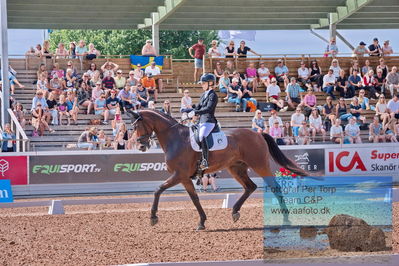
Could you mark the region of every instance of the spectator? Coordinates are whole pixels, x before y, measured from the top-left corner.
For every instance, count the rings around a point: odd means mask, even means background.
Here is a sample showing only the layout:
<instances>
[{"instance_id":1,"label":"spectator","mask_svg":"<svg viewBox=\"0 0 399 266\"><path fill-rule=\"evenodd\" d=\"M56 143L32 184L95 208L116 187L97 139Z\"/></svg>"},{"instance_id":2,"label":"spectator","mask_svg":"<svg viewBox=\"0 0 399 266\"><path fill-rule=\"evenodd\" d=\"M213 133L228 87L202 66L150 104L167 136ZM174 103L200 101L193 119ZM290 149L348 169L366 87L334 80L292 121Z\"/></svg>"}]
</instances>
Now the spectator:
<instances>
[{"instance_id":1,"label":"spectator","mask_svg":"<svg viewBox=\"0 0 399 266\"><path fill-rule=\"evenodd\" d=\"M153 78L151 73L150 73L144 77L141 81L142 86L147 89L148 92L151 98L153 98L156 103L158 100L158 91L156 88L155 79Z\"/></svg>"},{"instance_id":2,"label":"spectator","mask_svg":"<svg viewBox=\"0 0 399 266\"><path fill-rule=\"evenodd\" d=\"M283 123L281 118L277 115L277 111L276 110L272 110L271 113L271 115L268 120L269 128L271 128L277 120L277 123L278 121L280 127L283 127Z\"/></svg>"},{"instance_id":3,"label":"spectator","mask_svg":"<svg viewBox=\"0 0 399 266\"><path fill-rule=\"evenodd\" d=\"M132 109L134 108L132 99L130 91L130 87L127 85L126 85L123 90L120 91L118 95L118 99L120 100L120 105L122 113L126 112L129 117L132 121L133 123L134 119L133 113Z\"/></svg>"},{"instance_id":4,"label":"spectator","mask_svg":"<svg viewBox=\"0 0 399 266\"><path fill-rule=\"evenodd\" d=\"M369 141L374 143L385 142L386 138L384 134L383 128L379 121L379 117L377 116L375 116L372 123L370 124L369 129Z\"/></svg>"},{"instance_id":5,"label":"spectator","mask_svg":"<svg viewBox=\"0 0 399 266\"><path fill-rule=\"evenodd\" d=\"M70 42L68 54L69 54L69 58L74 59L76 58L76 43L74 42Z\"/></svg>"},{"instance_id":6,"label":"spectator","mask_svg":"<svg viewBox=\"0 0 399 266\"><path fill-rule=\"evenodd\" d=\"M99 99L96 100L94 104L95 115L100 115L104 117L104 122L103 120L102 124L107 125L108 123L109 111L106 106L106 98L105 94L102 94Z\"/></svg>"},{"instance_id":7,"label":"spectator","mask_svg":"<svg viewBox=\"0 0 399 266\"><path fill-rule=\"evenodd\" d=\"M55 133L55 130L51 129L46 121L47 117L45 114L47 111L47 104L44 110L42 107L42 105L39 101L36 106L32 111L32 125L34 128L33 136L43 136L45 130L47 130L51 133Z\"/></svg>"},{"instance_id":8,"label":"spectator","mask_svg":"<svg viewBox=\"0 0 399 266\"><path fill-rule=\"evenodd\" d=\"M234 111L239 112L242 94L240 85L238 85L238 80L237 78L233 78L231 86L228 89L228 102L231 103L235 103L236 107Z\"/></svg>"},{"instance_id":9,"label":"spectator","mask_svg":"<svg viewBox=\"0 0 399 266\"><path fill-rule=\"evenodd\" d=\"M157 53L155 47L152 46L152 40L146 40L146 42L144 46L142 48L142 56L152 57L156 57L157 55Z\"/></svg>"},{"instance_id":10,"label":"spectator","mask_svg":"<svg viewBox=\"0 0 399 266\"><path fill-rule=\"evenodd\" d=\"M25 54L25 56L29 57L30 56L37 56L35 48L33 48L33 46L29 48L29 49Z\"/></svg>"},{"instance_id":11,"label":"spectator","mask_svg":"<svg viewBox=\"0 0 399 266\"><path fill-rule=\"evenodd\" d=\"M219 81L219 91L222 93L226 94L226 97L222 98L226 101L228 99L227 95L228 93L228 89L230 86L231 85L228 72L226 71L224 71L222 76Z\"/></svg>"},{"instance_id":12,"label":"spectator","mask_svg":"<svg viewBox=\"0 0 399 266\"><path fill-rule=\"evenodd\" d=\"M76 90L76 85L77 77L73 75L73 70L70 68L68 68L66 72L65 79L65 85L67 92L75 92Z\"/></svg>"},{"instance_id":13,"label":"spectator","mask_svg":"<svg viewBox=\"0 0 399 266\"><path fill-rule=\"evenodd\" d=\"M117 91L113 90L111 90L111 94L110 97L107 98L106 102L106 106L110 115L115 115L117 110L120 110L120 102L119 98L116 97ZM123 88L122 89L123 91Z\"/></svg>"},{"instance_id":14,"label":"spectator","mask_svg":"<svg viewBox=\"0 0 399 266\"><path fill-rule=\"evenodd\" d=\"M254 54L254 55L261 56L261 55L257 53L253 50L247 46L245 46L245 41L242 40L240 43L240 47L237 50L237 54L239 58L246 58L247 56L248 51Z\"/></svg>"},{"instance_id":15,"label":"spectator","mask_svg":"<svg viewBox=\"0 0 399 266\"><path fill-rule=\"evenodd\" d=\"M115 137L119 131L120 127L123 126L126 128L126 124L125 124L121 115L121 113L120 109L117 109L113 121L111 122L112 132L113 137Z\"/></svg>"},{"instance_id":16,"label":"spectator","mask_svg":"<svg viewBox=\"0 0 399 266\"><path fill-rule=\"evenodd\" d=\"M386 137L386 140L392 142L396 143L398 142L397 137L398 136L399 124L398 125L397 120L395 117L391 117L393 118L390 118L384 128L385 133Z\"/></svg>"},{"instance_id":17,"label":"spectator","mask_svg":"<svg viewBox=\"0 0 399 266\"><path fill-rule=\"evenodd\" d=\"M98 51L95 47L93 43L90 43L89 46L89 50L87 52L86 59L88 60L92 60L96 58L101 55L100 51Z\"/></svg>"},{"instance_id":18,"label":"spectator","mask_svg":"<svg viewBox=\"0 0 399 266\"><path fill-rule=\"evenodd\" d=\"M106 136L104 130L100 130L98 134L98 141L99 149L102 150L105 148L108 148L112 146L112 143L110 138Z\"/></svg>"},{"instance_id":19,"label":"spectator","mask_svg":"<svg viewBox=\"0 0 399 266\"><path fill-rule=\"evenodd\" d=\"M43 74L46 76L47 79L49 74L46 69L46 65L42 63L43 64L40 64L37 73L36 71L37 77L37 79L38 81Z\"/></svg>"},{"instance_id":20,"label":"spectator","mask_svg":"<svg viewBox=\"0 0 399 266\"><path fill-rule=\"evenodd\" d=\"M275 105L275 109L276 107L282 109L284 106L284 102L281 98L280 100L280 95L281 91L279 86L277 84L277 80L274 78L271 79L271 84L267 87L266 94L266 101L269 102L273 103Z\"/></svg>"},{"instance_id":21,"label":"spectator","mask_svg":"<svg viewBox=\"0 0 399 266\"><path fill-rule=\"evenodd\" d=\"M11 128L11 125L8 123L6 123L4 127L4 129L2 133L2 152L15 152L15 145L16 137L14 133Z\"/></svg>"},{"instance_id":22,"label":"spectator","mask_svg":"<svg viewBox=\"0 0 399 266\"><path fill-rule=\"evenodd\" d=\"M41 44L37 44L35 48L35 52L34 54L39 57L43 56L42 55L42 48Z\"/></svg>"},{"instance_id":23,"label":"spectator","mask_svg":"<svg viewBox=\"0 0 399 266\"><path fill-rule=\"evenodd\" d=\"M96 83L96 87L92 89L92 91L91 98L93 104L98 98L99 100L100 96L105 92L102 89L102 85L101 81L99 81Z\"/></svg>"},{"instance_id":24,"label":"spectator","mask_svg":"<svg viewBox=\"0 0 399 266\"><path fill-rule=\"evenodd\" d=\"M67 105L67 110L70 116L73 120L73 124L76 125L77 125L77 118L79 110L78 104L77 102L77 98L73 92L68 92L67 95L66 103Z\"/></svg>"},{"instance_id":25,"label":"spectator","mask_svg":"<svg viewBox=\"0 0 399 266\"><path fill-rule=\"evenodd\" d=\"M358 60L352 60L352 64L350 68L349 73L353 73L353 69L354 70L356 69L359 76L361 76L361 70L359 65Z\"/></svg>"},{"instance_id":26,"label":"spectator","mask_svg":"<svg viewBox=\"0 0 399 266\"><path fill-rule=\"evenodd\" d=\"M395 93L395 88L396 90L396 92L399 93L399 75L397 72L397 67L395 66L394 65L386 78L386 86L389 90L392 97Z\"/></svg>"},{"instance_id":27,"label":"spectator","mask_svg":"<svg viewBox=\"0 0 399 266\"><path fill-rule=\"evenodd\" d=\"M334 125L331 127L330 132L330 138L331 140L334 144L337 143L342 145L343 144L344 136L341 124L341 120L339 119L335 119L334 121Z\"/></svg>"},{"instance_id":28,"label":"spectator","mask_svg":"<svg viewBox=\"0 0 399 266\"><path fill-rule=\"evenodd\" d=\"M78 148L91 150L95 149L96 145L97 144L93 142L93 136L96 136L97 134L97 130L95 127L88 128L86 128L84 132L83 131L79 137L77 145Z\"/></svg>"},{"instance_id":29,"label":"spectator","mask_svg":"<svg viewBox=\"0 0 399 266\"><path fill-rule=\"evenodd\" d=\"M389 43L390 45L389 40L388 40L384 41L384 43L382 49L383 56L391 56L389 55L393 54L393 50L391 46L390 47Z\"/></svg>"},{"instance_id":30,"label":"spectator","mask_svg":"<svg viewBox=\"0 0 399 266\"><path fill-rule=\"evenodd\" d=\"M328 75L327 73L323 78L323 91L327 93L329 95L335 100L335 96L333 93L336 82L336 79L333 73L333 69L330 68L328 71Z\"/></svg>"},{"instance_id":31,"label":"spectator","mask_svg":"<svg viewBox=\"0 0 399 266\"><path fill-rule=\"evenodd\" d=\"M313 108L317 106L317 99L313 92L314 91L312 87L307 90L307 94L305 95L301 104L301 106L304 106L304 110L306 118L307 116L308 118Z\"/></svg>"},{"instance_id":32,"label":"spectator","mask_svg":"<svg viewBox=\"0 0 399 266\"><path fill-rule=\"evenodd\" d=\"M303 121L305 121L305 117L300 107L297 107L295 111L296 112L291 115L291 119L290 123L294 137L296 140L299 134L299 129L301 126Z\"/></svg>"},{"instance_id":33,"label":"spectator","mask_svg":"<svg viewBox=\"0 0 399 266\"><path fill-rule=\"evenodd\" d=\"M47 59L51 59L52 57L52 53L50 51L50 44L48 40L44 40L43 45L42 52L42 56L46 58Z\"/></svg>"},{"instance_id":34,"label":"spectator","mask_svg":"<svg viewBox=\"0 0 399 266\"><path fill-rule=\"evenodd\" d=\"M257 105L257 101L256 99L252 97L253 93L253 89L249 86L247 81L243 79L242 86L240 89L242 93L242 97L241 97L243 112L246 112L248 104L250 101L255 108L256 110Z\"/></svg>"},{"instance_id":35,"label":"spectator","mask_svg":"<svg viewBox=\"0 0 399 266\"><path fill-rule=\"evenodd\" d=\"M319 89L322 87L323 83L323 78L322 71L316 60L313 60L312 63L311 67L309 68L310 74L309 78L311 82L315 82L317 86L318 90Z\"/></svg>"},{"instance_id":36,"label":"spectator","mask_svg":"<svg viewBox=\"0 0 399 266\"><path fill-rule=\"evenodd\" d=\"M235 77L238 81L238 85L240 85L241 87L243 79L241 75L238 71L234 71L233 74L233 80ZM245 80L245 75L244 78Z\"/></svg>"},{"instance_id":37,"label":"spectator","mask_svg":"<svg viewBox=\"0 0 399 266\"><path fill-rule=\"evenodd\" d=\"M86 72L89 76L91 80L92 79L98 74L100 74L99 70L97 70L97 67L95 63L91 63L90 65L90 69Z\"/></svg>"},{"instance_id":38,"label":"spectator","mask_svg":"<svg viewBox=\"0 0 399 266\"><path fill-rule=\"evenodd\" d=\"M285 144L288 145L293 145L295 144L293 134L293 132L289 122L285 122L283 127L282 130L283 135Z\"/></svg>"},{"instance_id":39,"label":"spectator","mask_svg":"<svg viewBox=\"0 0 399 266\"><path fill-rule=\"evenodd\" d=\"M106 94L108 94L109 91L114 89L116 88L116 84L115 80L112 76L112 74L109 70L107 73L107 76L104 77L102 81L102 85Z\"/></svg>"},{"instance_id":40,"label":"spectator","mask_svg":"<svg viewBox=\"0 0 399 266\"><path fill-rule=\"evenodd\" d=\"M163 104L163 106L160 111L163 113L168 114L166 115L172 116L171 113L172 113L171 110L170 102L169 100L165 100Z\"/></svg>"},{"instance_id":41,"label":"spectator","mask_svg":"<svg viewBox=\"0 0 399 266\"><path fill-rule=\"evenodd\" d=\"M363 89L359 91L359 95L358 99L361 106L363 110L370 110L370 109L374 110L374 106L370 106L369 101L369 100L365 95L365 90Z\"/></svg>"},{"instance_id":42,"label":"spectator","mask_svg":"<svg viewBox=\"0 0 399 266\"><path fill-rule=\"evenodd\" d=\"M214 174L206 174L201 178L203 192L207 192L207 189L208 185L211 185L213 192L216 192L220 190L220 186L219 188L216 184L216 180L217 176L216 173L212 173Z\"/></svg>"},{"instance_id":43,"label":"spectator","mask_svg":"<svg viewBox=\"0 0 399 266\"><path fill-rule=\"evenodd\" d=\"M109 76L109 74L110 72L111 76L110 74L111 77L113 77L115 76L115 72L119 69L119 65L116 64L107 60L101 67L102 73L103 71L103 76L105 77Z\"/></svg>"},{"instance_id":44,"label":"spectator","mask_svg":"<svg viewBox=\"0 0 399 266\"><path fill-rule=\"evenodd\" d=\"M39 79L36 84L36 90L38 91L42 91L45 96L46 96L49 90L49 86L48 81L45 75L46 74L42 74L42 75Z\"/></svg>"},{"instance_id":45,"label":"spectator","mask_svg":"<svg viewBox=\"0 0 399 266\"><path fill-rule=\"evenodd\" d=\"M68 61L67 64L67 69L70 68L68 69L72 69L72 76L76 78L77 79L79 78L78 73L78 71L74 65L72 61Z\"/></svg>"},{"instance_id":46,"label":"spectator","mask_svg":"<svg viewBox=\"0 0 399 266\"><path fill-rule=\"evenodd\" d=\"M354 116L357 120L361 120L364 124L366 118L363 115L362 117L363 110L359 101L357 97L353 97L352 101L350 105L350 112L352 116L353 118Z\"/></svg>"},{"instance_id":47,"label":"spectator","mask_svg":"<svg viewBox=\"0 0 399 266\"><path fill-rule=\"evenodd\" d=\"M59 63L54 63L53 68L52 72L51 70L50 78L54 78L56 75L59 79L63 79L65 76L65 71L59 67ZM45 74L46 78L49 76Z\"/></svg>"},{"instance_id":48,"label":"spectator","mask_svg":"<svg viewBox=\"0 0 399 266\"><path fill-rule=\"evenodd\" d=\"M51 93L50 93L48 98L46 102L48 107L48 109L51 115L52 121L51 120L51 125L57 125L59 124L58 117L58 109L57 102L55 98L55 93L53 92Z\"/></svg>"},{"instance_id":49,"label":"spectator","mask_svg":"<svg viewBox=\"0 0 399 266\"><path fill-rule=\"evenodd\" d=\"M382 54L382 50L380 44L379 46L378 38L374 38L373 40L373 44L369 45L369 48L368 46L370 56L381 56Z\"/></svg>"},{"instance_id":50,"label":"spectator","mask_svg":"<svg viewBox=\"0 0 399 266\"><path fill-rule=\"evenodd\" d=\"M26 129L25 128L27 122L25 118L25 114L22 103L17 102L14 109L14 113L17 118L17 119L20 124L22 128L22 129Z\"/></svg>"},{"instance_id":51,"label":"spectator","mask_svg":"<svg viewBox=\"0 0 399 266\"><path fill-rule=\"evenodd\" d=\"M87 114L90 114L91 110L93 106L93 102L91 100L91 95L88 88L87 83L81 83L81 85L77 92L78 104L80 106L86 107L87 109Z\"/></svg>"},{"instance_id":52,"label":"spectator","mask_svg":"<svg viewBox=\"0 0 399 266\"><path fill-rule=\"evenodd\" d=\"M115 81L115 86L118 91L122 90L125 87L126 83L126 78L122 75L123 73L121 69L120 69L116 71L117 75L114 79Z\"/></svg>"},{"instance_id":53,"label":"spectator","mask_svg":"<svg viewBox=\"0 0 399 266\"><path fill-rule=\"evenodd\" d=\"M375 95L376 93L377 98L382 94L384 93L385 88L384 86L386 82L386 80L382 75L382 70L380 69L378 70L377 71L377 75L374 76L374 87L376 91Z\"/></svg>"},{"instance_id":54,"label":"spectator","mask_svg":"<svg viewBox=\"0 0 399 266\"><path fill-rule=\"evenodd\" d=\"M137 91L137 87L132 87L134 86L130 87L130 95L131 103L132 105L134 110L138 110L139 109L141 105L138 99L139 96Z\"/></svg>"},{"instance_id":55,"label":"spectator","mask_svg":"<svg viewBox=\"0 0 399 266\"><path fill-rule=\"evenodd\" d=\"M291 109L295 109L298 105L300 106L302 99L300 92L304 91L303 90L296 81L296 79L295 77L291 77L290 82L287 86L286 89L286 100L288 105Z\"/></svg>"},{"instance_id":56,"label":"spectator","mask_svg":"<svg viewBox=\"0 0 399 266\"><path fill-rule=\"evenodd\" d=\"M357 143L357 144L362 143L360 136L360 129L356 122L356 117L352 117L349 119L349 123L345 126L345 131L346 139L348 139L350 144Z\"/></svg>"},{"instance_id":57,"label":"spectator","mask_svg":"<svg viewBox=\"0 0 399 266\"><path fill-rule=\"evenodd\" d=\"M188 113L192 111L193 110L192 105L192 99L189 95L189 91L186 89L185 91L184 89L184 94L182 98L181 99L181 105L180 112L183 113Z\"/></svg>"},{"instance_id":58,"label":"spectator","mask_svg":"<svg viewBox=\"0 0 399 266\"><path fill-rule=\"evenodd\" d=\"M114 149L117 150L125 150L127 145L126 140L124 138L124 134L123 132L119 132L116 137L115 141L114 142Z\"/></svg>"},{"instance_id":59,"label":"spectator","mask_svg":"<svg viewBox=\"0 0 399 266\"><path fill-rule=\"evenodd\" d=\"M85 83L87 86L87 88L91 88L90 89L95 86L92 82L90 78L90 76L87 72L83 74L82 78L79 83L81 85L83 83Z\"/></svg>"},{"instance_id":60,"label":"spectator","mask_svg":"<svg viewBox=\"0 0 399 266\"><path fill-rule=\"evenodd\" d=\"M306 120L302 121L302 123L300 129L299 127L297 143L300 145L309 145L310 143L310 129L308 128Z\"/></svg>"},{"instance_id":61,"label":"spectator","mask_svg":"<svg viewBox=\"0 0 399 266\"><path fill-rule=\"evenodd\" d=\"M348 86L349 85L348 80L348 79L345 74L345 70L341 69L340 74L336 82L336 85L335 90L340 92L340 97L351 98L355 95L354 91L350 90Z\"/></svg>"},{"instance_id":62,"label":"spectator","mask_svg":"<svg viewBox=\"0 0 399 266\"><path fill-rule=\"evenodd\" d=\"M201 76L203 65L203 59L206 49L205 45L202 43L204 42L203 38L199 38L197 44L195 44L189 48L189 53L192 58L194 58L194 82L196 82L198 81L200 76ZM193 52L194 50L194 54L193 56Z\"/></svg>"},{"instance_id":63,"label":"spectator","mask_svg":"<svg viewBox=\"0 0 399 266\"><path fill-rule=\"evenodd\" d=\"M214 70L214 74L216 78L216 83L219 84L220 77L221 79L223 76L224 71L221 66L221 63L220 62L216 62L216 66Z\"/></svg>"},{"instance_id":64,"label":"spectator","mask_svg":"<svg viewBox=\"0 0 399 266\"><path fill-rule=\"evenodd\" d=\"M217 40L213 40L211 43L211 47L210 49L209 47L208 54L211 58L216 58L221 57L221 54L218 47L218 42Z\"/></svg>"},{"instance_id":65,"label":"spectator","mask_svg":"<svg viewBox=\"0 0 399 266\"><path fill-rule=\"evenodd\" d=\"M262 116L262 114L261 110L257 110L256 109L255 114L252 120L252 130L259 133L269 133L268 126L265 120Z\"/></svg>"},{"instance_id":66,"label":"spectator","mask_svg":"<svg viewBox=\"0 0 399 266\"><path fill-rule=\"evenodd\" d=\"M392 99L389 101L387 105L388 111L390 113L390 117L392 118L399 119L399 94L395 95L394 95Z\"/></svg>"},{"instance_id":67,"label":"spectator","mask_svg":"<svg viewBox=\"0 0 399 266\"><path fill-rule=\"evenodd\" d=\"M348 121L352 116L349 112L348 114L347 106L343 97L342 96L339 100L338 104L336 106L336 117L338 118L342 121Z\"/></svg>"},{"instance_id":68,"label":"spectator","mask_svg":"<svg viewBox=\"0 0 399 266\"><path fill-rule=\"evenodd\" d=\"M149 96L148 90L139 83L137 86L138 99L140 103L141 107L145 108L148 107L148 103L150 99L150 94Z\"/></svg>"},{"instance_id":69,"label":"spectator","mask_svg":"<svg viewBox=\"0 0 399 266\"><path fill-rule=\"evenodd\" d=\"M87 46L86 45L84 41L82 40L80 40L78 45L75 49L75 55L80 59L81 63L83 59L87 56L88 52Z\"/></svg>"},{"instance_id":70,"label":"spectator","mask_svg":"<svg viewBox=\"0 0 399 266\"><path fill-rule=\"evenodd\" d=\"M150 100L148 103L148 109L152 110L156 110L155 103L155 102Z\"/></svg>"},{"instance_id":71,"label":"spectator","mask_svg":"<svg viewBox=\"0 0 399 266\"><path fill-rule=\"evenodd\" d=\"M64 43L60 42L58 45L58 48L56 50L56 59L63 59L68 58L69 53L68 50L65 49L65 47Z\"/></svg>"},{"instance_id":72,"label":"spectator","mask_svg":"<svg viewBox=\"0 0 399 266\"><path fill-rule=\"evenodd\" d=\"M161 72L158 66L156 66L156 62L152 61L150 66L146 67L145 71L145 75L147 75L147 77L150 73L154 79L155 79L156 84L157 82L159 92L162 93L163 87L163 82L162 78L158 77L161 75Z\"/></svg>"},{"instance_id":73,"label":"spectator","mask_svg":"<svg viewBox=\"0 0 399 266\"><path fill-rule=\"evenodd\" d=\"M379 97L379 99L376 105L376 114L382 122L382 125L385 126L388 121L390 115L389 114L387 104L385 98L385 96L381 94Z\"/></svg>"},{"instance_id":74,"label":"spectator","mask_svg":"<svg viewBox=\"0 0 399 266\"><path fill-rule=\"evenodd\" d=\"M230 40L232 41L230 41L228 46L226 46L225 51L226 49L225 53L225 57L228 58L233 58L237 55L235 51L235 46L234 48L235 44L234 41Z\"/></svg>"},{"instance_id":75,"label":"spectator","mask_svg":"<svg viewBox=\"0 0 399 266\"><path fill-rule=\"evenodd\" d=\"M282 59L278 59L277 64L277 65L274 70L276 77L277 81L280 82L284 82L284 84L288 84L289 81L288 76L289 75L289 71L286 65L285 66Z\"/></svg>"},{"instance_id":76,"label":"spectator","mask_svg":"<svg viewBox=\"0 0 399 266\"><path fill-rule=\"evenodd\" d=\"M365 75L370 71L368 70L372 70L374 69L370 66L370 62L367 58L365 61L365 65L363 66L361 70L361 74L364 76Z\"/></svg>"},{"instance_id":77,"label":"spectator","mask_svg":"<svg viewBox=\"0 0 399 266\"><path fill-rule=\"evenodd\" d=\"M279 123L278 121L274 121L273 125L270 128L270 136L272 136L275 140L278 145L284 145L286 144L283 137L282 129L279 125Z\"/></svg>"},{"instance_id":78,"label":"spectator","mask_svg":"<svg viewBox=\"0 0 399 266\"><path fill-rule=\"evenodd\" d=\"M367 90L368 92L368 96L373 100L377 98L376 93L375 84L376 86L376 81L374 77L374 72L375 71L371 70L363 77L363 81L364 89L359 90L362 91Z\"/></svg>"},{"instance_id":79,"label":"spectator","mask_svg":"<svg viewBox=\"0 0 399 266\"><path fill-rule=\"evenodd\" d=\"M333 122L335 121L336 117L333 103L332 102L332 98L333 97L329 96L326 98L326 102L323 106L322 113L324 117L324 126L326 131L330 131L329 130Z\"/></svg>"},{"instance_id":80,"label":"spectator","mask_svg":"<svg viewBox=\"0 0 399 266\"><path fill-rule=\"evenodd\" d=\"M231 82L234 75L235 71L236 72L232 61L230 60L229 59L226 63L226 66L225 71L227 71L229 75L230 80Z\"/></svg>"},{"instance_id":81,"label":"spectator","mask_svg":"<svg viewBox=\"0 0 399 266\"><path fill-rule=\"evenodd\" d=\"M309 121L310 129L312 133L312 139L314 143L315 141L316 132L317 133L321 133L323 141L324 142L325 142L325 138L326 132L324 128L323 127L323 123L320 115L317 108L313 108L312 111L311 115L309 117Z\"/></svg>"},{"instance_id":82,"label":"spectator","mask_svg":"<svg viewBox=\"0 0 399 266\"><path fill-rule=\"evenodd\" d=\"M354 95L356 90L364 89L363 88L362 78L358 75L358 73L356 69L355 69L352 74L353 75L350 75L348 79L349 85L348 90L349 88L350 94L350 95Z\"/></svg>"},{"instance_id":83,"label":"spectator","mask_svg":"<svg viewBox=\"0 0 399 266\"><path fill-rule=\"evenodd\" d=\"M262 82L266 89L270 84L270 72L268 68L266 67L264 62L260 62L260 69L259 67L257 71L259 78L260 82Z\"/></svg>"},{"instance_id":84,"label":"spectator","mask_svg":"<svg viewBox=\"0 0 399 266\"><path fill-rule=\"evenodd\" d=\"M42 91L38 91L37 90L36 95L32 100L32 105L31 110L32 112L35 108L36 109L38 103L40 103L43 109L45 110L49 109L48 108L46 101L46 100L43 95L44 95Z\"/></svg>"},{"instance_id":85,"label":"spectator","mask_svg":"<svg viewBox=\"0 0 399 266\"><path fill-rule=\"evenodd\" d=\"M338 59L333 59L331 65L329 69L333 70L333 74L336 79L337 77L338 79L339 75L341 69L339 65Z\"/></svg>"},{"instance_id":86,"label":"spectator","mask_svg":"<svg viewBox=\"0 0 399 266\"><path fill-rule=\"evenodd\" d=\"M130 86L131 87L137 87L137 86L139 82L135 77L134 79L134 71L131 70L129 73L129 76L127 80L126 81L126 85Z\"/></svg>"},{"instance_id":87,"label":"spectator","mask_svg":"<svg viewBox=\"0 0 399 266\"><path fill-rule=\"evenodd\" d=\"M379 60L379 64L376 68L376 72L377 71L380 69L381 69L383 73L382 74L383 77L386 78L388 73L389 73L389 69L387 65L386 66L384 58L380 58Z\"/></svg>"},{"instance_id":88,"label":"spectator","mask_svg":"<svg viewBox=\"0 0 399 266\"><path fill-rule=\"evenodd\" d=\"M367 49L366 44L366 42L365 44L362 40L357 47L353 50L353 55L351 56L356 57L362 57L366 54L368 54L371 52Z\"/></svg>"},{"instance_id":89,"label":"spectator","mask_svg":"<svg viewBox=\"0 0 399 266\"><path fill-rule=\"evenodd\" d=\"M134 74L134 77L139 83L141 80L144 76L144 72L141 68L141 64L138 63L136 68L133 70Z\"/></svg>"},{"instance_id":90,"label":"spectator","mask_svg":"<svg viewBox=\"0 0 399 266\"><path fill-rule=\"evenodd\" d=\"M250 83L252 85L253 91L254 92L258 91L257 90L258 83L257 82L257 70L254 65L254 63L250 63L248 68L246 70L246 78L249 84Z\"/></svg>"},{"instance_id":91,"label":"spectator","mask_svg":"<svg viewBox=\"0 0 399 266\"><path fill-rule=\"evenodd\" d=\"M98 82L100 82L101 85L102 82L101 75L99 71L97 72L95 72L93 77L90 80L93 87L97 86L95 84Z\"/></svg>"},{"instance_id":92,"label":"spectator","mask_svg":"<svg viewBox=\"0 0 399 266\"><path fill-rule=\"evenodd\" d=\"M298 71L298 82L302 83L301 84L301 87L305 87L305 84L310 83L310 72L308 68L306 66L305 62L302 61L300 64L301 65L299 69L298 67L297 73Z\"/></svg>"},{"instance_id":93,"label":"spectator","mask_svg":"<svg viewBox=\"0 0 399 266\"><path fill-rule=\"evenodd\" d=\"M325 51L325 55L327 56L332 55L330 56L334 57L339 53L338 48L336 44L336 40L335 39L331 39L330 42L329 46L328 44Z\"/></svg>"}]
</instances>

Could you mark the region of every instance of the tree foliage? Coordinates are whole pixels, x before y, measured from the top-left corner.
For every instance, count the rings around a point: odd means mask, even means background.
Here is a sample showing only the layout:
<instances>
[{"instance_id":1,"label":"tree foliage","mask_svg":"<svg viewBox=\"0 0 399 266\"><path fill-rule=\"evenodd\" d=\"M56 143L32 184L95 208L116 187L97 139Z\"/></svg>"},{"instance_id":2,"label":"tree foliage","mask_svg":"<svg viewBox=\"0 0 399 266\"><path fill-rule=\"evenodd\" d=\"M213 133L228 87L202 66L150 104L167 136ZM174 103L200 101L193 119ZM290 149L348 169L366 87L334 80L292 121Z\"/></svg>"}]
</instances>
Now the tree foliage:
<instances>
[{"instance_id":1,"label":"tree foliage","mask_svg":"<svg viewBox=\"0 0 399 266\"><path fill-rule=\"evenodd\" d=\"M141 50L147 39L151 39L151 30L54 30L50 35L50 40L51 50L55 50L60 42L64 43L67 50L70 42L73 41L85 40L86 44L93 43L98 50L105 55L120 55L141 54ZM203 37L207 47L209 47L212 40L219 40L216 31L160 31L160 54L171 54L175 58L189 58L188 49L190 47L197 42L198 37Z\"/></svg>"}]
</instances>

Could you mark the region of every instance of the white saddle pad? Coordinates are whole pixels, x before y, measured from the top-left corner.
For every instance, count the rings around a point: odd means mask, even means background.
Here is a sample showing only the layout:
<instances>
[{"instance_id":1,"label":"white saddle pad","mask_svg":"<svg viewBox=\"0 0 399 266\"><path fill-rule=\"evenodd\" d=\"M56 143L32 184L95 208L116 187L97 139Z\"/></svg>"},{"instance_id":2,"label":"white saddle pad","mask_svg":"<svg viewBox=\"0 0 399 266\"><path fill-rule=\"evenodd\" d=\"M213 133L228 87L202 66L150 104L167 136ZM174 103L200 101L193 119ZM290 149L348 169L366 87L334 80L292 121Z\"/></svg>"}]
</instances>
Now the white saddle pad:
<instances>
[{"instance_id":1,"label":"white saddle pad","mask_svg":"<svg viewBox=\"0 0 399 266\"><path fill-rule=\"evenodd\" d=\"M226 135L225 136L224 132L220 131L221 132L213 133L212 132L213 143L214 141L213 147L209 149L209 151L213 151L222 150L226 148L228 143ZM192 149L197 152L201 152L201 148L200 148L195 140L194 134L192 130L190 128L190 141Z\"/></svg>"}]
</instances>

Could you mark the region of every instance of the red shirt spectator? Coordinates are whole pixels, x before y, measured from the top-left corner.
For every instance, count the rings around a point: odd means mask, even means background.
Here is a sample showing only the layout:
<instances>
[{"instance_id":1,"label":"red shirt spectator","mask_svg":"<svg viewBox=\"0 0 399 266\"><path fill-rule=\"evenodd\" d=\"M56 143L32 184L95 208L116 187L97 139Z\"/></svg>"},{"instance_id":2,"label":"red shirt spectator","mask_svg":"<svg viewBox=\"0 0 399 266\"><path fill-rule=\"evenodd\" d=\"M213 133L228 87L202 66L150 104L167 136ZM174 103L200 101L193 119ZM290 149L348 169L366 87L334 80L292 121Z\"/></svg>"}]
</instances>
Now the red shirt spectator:
<instances>
[{"instance_id":1,"label":"red shirt spectator","mask_svg":"<svg viewBox=\"0 0 399 266\"><path fill-rule=\"evenodd\" d=\"M201 59L203 59L203 57L205 53L205 48L206 50L204 43L203 45L203 40L199 40L198 43L195 44L191 47L194 51L194 58Z\"/></svg>"}]
</instances>

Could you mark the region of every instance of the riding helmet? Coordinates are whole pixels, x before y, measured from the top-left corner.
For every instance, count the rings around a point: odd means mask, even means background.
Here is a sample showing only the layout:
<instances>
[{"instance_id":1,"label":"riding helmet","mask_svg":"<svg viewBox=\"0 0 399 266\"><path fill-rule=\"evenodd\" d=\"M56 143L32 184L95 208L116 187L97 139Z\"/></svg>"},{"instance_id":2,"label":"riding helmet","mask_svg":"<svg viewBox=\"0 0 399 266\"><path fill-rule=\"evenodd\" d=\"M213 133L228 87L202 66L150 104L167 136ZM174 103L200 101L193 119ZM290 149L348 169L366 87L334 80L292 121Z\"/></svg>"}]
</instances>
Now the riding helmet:
<instances>
[{"instance_id":1,"label":"riding helmet","mask_svg":"<svg viewBox=\"0 0 399 266\"><path fill-rule=\"evenodd\" d=\"M202 75L200 79L201 82L212 82L210 81L215 82L216 80L216 78L214 74L210 73L206 73Z\"/></svg>"}]
</instances>

